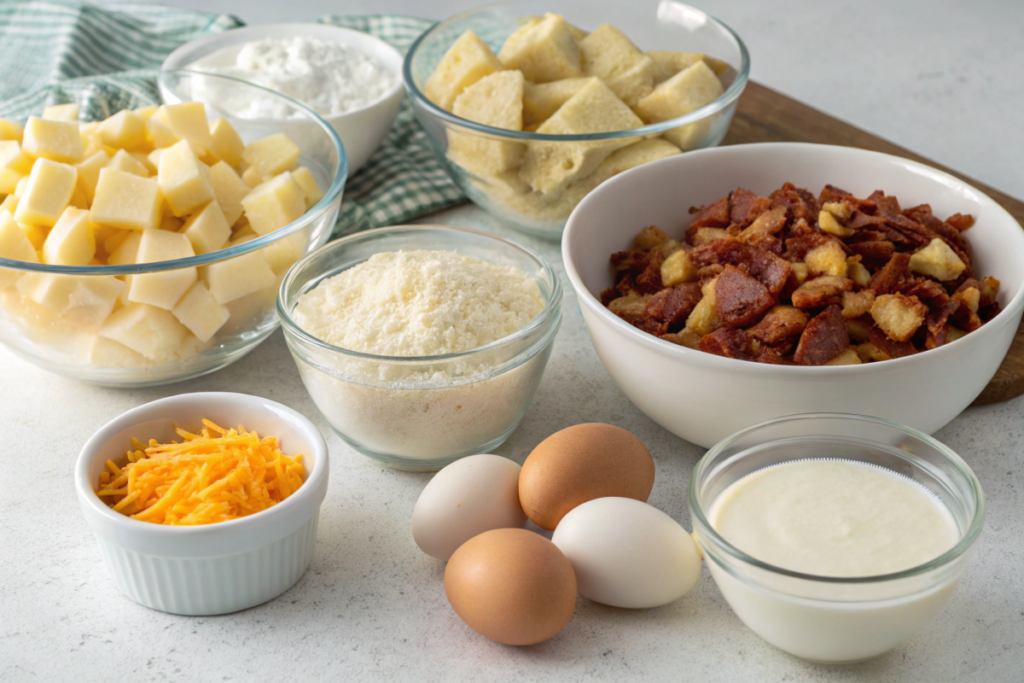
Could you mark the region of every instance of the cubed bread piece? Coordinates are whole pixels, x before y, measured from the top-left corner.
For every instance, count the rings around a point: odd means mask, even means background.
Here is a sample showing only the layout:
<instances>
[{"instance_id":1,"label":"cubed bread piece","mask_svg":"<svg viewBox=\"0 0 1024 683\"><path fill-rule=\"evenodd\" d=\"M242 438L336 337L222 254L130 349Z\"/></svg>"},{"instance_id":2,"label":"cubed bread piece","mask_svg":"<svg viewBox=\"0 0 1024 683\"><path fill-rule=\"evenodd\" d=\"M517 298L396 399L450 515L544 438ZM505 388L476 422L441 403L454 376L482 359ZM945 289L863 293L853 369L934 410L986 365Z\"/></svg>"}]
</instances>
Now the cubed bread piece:
<instances>
[{"instance_id":1,"label":"cubed bread piece","mask_svg":"<svg viewBox=\"0 0 1024 683\"><path fill-rule=\"evenodd\" d=\"M242 153L242 158L251 168L255 168L264 176L276 176L282 172L289 171L296 167L300 154L300 149L288 136L282 133L278 133L254 141L245 147Z\"/></svg>"},{"instance_id":2,"label":"cubed bread piece","mask_svg":"<svg viewBox=\"0 0 1024 683\"><path fill-rule=\"evenodd\" d=\"M523 97L523 125L540 124L551 116L566 102L581 89L590 82L591 77L578 77L537 84L529 82L525 82Z\"/></svg>"},{"instance_id":3,"label":"cubed bread piece","mask_svg":"<svg viewBox=\"0 0 1024 683\"><path fill-rule=\"evenodd\" d=\"M305 193L305 202L307 210L321 200L323 196L323 192L312 173L307 167L300 167L291 172L294 180L298 183ZM215 185L215 193L217 192Z\"/></svg>"},{"instance_id":4,"label":"cubed bread piece","mask_svg":"<svg viewBox=\"0 0 1024 683\"><path fill-rule=\"evenodd\" d=\"M665 121L684 115L713 101L724 92L721 82L705 62L699 61L659 85L649 94L640 100L637 106L637 113L646 121L651 123Z\"/></svg>"},{"instance_id":5,"label":"cubed bread piece","mask_svg":"<svg viewBox=\"0 0 1024 683\"><path fill-rule=\"evenodd\" d=\"M15 260L38 263L39 259L36 250L7 211L0 211L0 257ZM0 268L0 291L12 285L23 273L17 270Z\"/></svg>"},{"instance_id":6,"label":"cubed bread piece","mask_svg":"<svg viewBox=\"0 0 1024 683\"><path fill-rule=\"evenodd\" d=\"M197 279L197 269L193 267L133 275L128 297L129 301L146 304L170 311ZM155 229L143 231L136 258L136 263L152 263L186 258L196 255L189 240L184 234Z\"/></svg>"},{"instance_id":7,"label":"cubed bread piece","mask_svg":"<svg viewBox=\"0 0 1024 683\"><path fill-rule=\"evenodd\" d=\"M202 342L208 341L227 321L230 316L229 310L224 306L218 303L210 293L205 283L201 281L195 283L185 294L172 310L172 314Z\"/></svg>"},{"instance_id":8,"label":"cubed bread piece","mask_svg":"<svg viewBox=\"0 0 1024 683\"><path fill-rule=\"evenodd\" d=\"M110 368L133 369L145 367L147 363L146 358L137 352L120 343L95 334L83 336L78 343L78 347L75 352L76 357L82 362L92 367L103 368Z\"/></svg>"},{"instance_id":9,"label":"cubed bread piece","mask_svg":"<svg viewBox=\"0 0 1024 683\"><path fill-rule=\"evenodd\" d=\"M20 143L23 139L24 131L24 126L19 123L5 119L0 119L0 140L14 140Z\"/></svg>"},{"instance_id":10,"label":"cubed bread piece","mask_svg":"<svg viewBox=\"0 0 1024 683\"><path fill-rule=\"evenodd\" d=\"M645 53L656 63L655 80L658 85L705 58L703 53L662 50L652 50Z\"/></svg>"},{"instance_id":11,"label":"cubed bread piece","mask_svg":"<svg viewBox=\"0 0 1024 683\"><path fill-rule=\"evenodd\" d=\"M640 100L652 92L655 85L656 64L649 56L643 56L633 66L615 75L604 79L608 86L631 108L637 107Z\"/></svg>"},{"instance_id":12,"label":"cubed bread piece","mask_svg":"<svg viewBox=\"0 0 1024 683\"><path fill-rule=\"evenodd\" d=\"M663 285L670 287L680 283L696 281L698 269L691 259L686 251L678 250L665 259L661 267L661 276Z\"/></svg>"},{"instance_id":13,"label":"cubed bread piece","mask_svg":"<svg viewBox=\"0 0 1024 683\"><path fill-rule=\"evenodd\" d=\"M29 273L17 280L16 287L22 295L49 309L79 330L95 332L112 311L116 301L124 286L123 282L112 276L78 276L43 273Z\"/></svg>"},{"instance_id":14,"label":"cubed bread piece","mask_svg":"<svg viewBox=\"0 0 1024 683\"><path fill-rule=\"evenodd\" d=\"M189 240L196 254L202 254L217 250L225 246L231 236L231 228L217 202L212 200L206 207L190 216L180 230Z\"/></svg>"},{"instance_id":15,"label":"cubed bread piece","mask_svg":"<svg viewBox=\"0 0 1024 683\"><path fill-rule=\"evenodd\" d=\"M141 241L142 232L138 231L133 231L123 241L110 252L107 261L109 265L119 265L132 264L136 263L139 245Z\"/></svg>"},{"instance_id":16,"label":"cubed bread piece","mask_svg":"<svg viewBox=\"0 0 1024 683\"><path fill-rule=\"evenodd\" d=\"M447 111L452 111L455 99L461 94L463 90L485 76L503 69L502 64L487 45L472 30L468 30L455 41L442 58L424 86L424 93L428 99Z\"/></svg>"},{"instance_id":17,"label":"cubed bread piece","mask_svg":"<svg viewBox=\"0 0 1024 683\"><path fill-rule=\"evenodd\" d=\"M680 149L666 140L657 138L650 138L631 144L616 151L607 157L598 167L592 175L599 183L637 166L679 154Z\"/></svg>"},{"instance_id":18,"label":"cubed bread piece","mask_svg":"<svg viewBox=\"0 0 1024 683\"><path fill-rule=\"evenodd\" d=\"M581 76L580 49L563 16L549 13L541 19L528 22L507 38L498 55L499 60L505 69L519 70L529 80L537 84Z\"/></svg>"},{"instance_id":19,"label":"cubed bread piece","mask_svg":"<svg viewBox=\"0 0 1024 683\"><path fill-rule=\"evenodd\" d=\"M515 131L522 131L522 113L524 86L524 78L522 72L510 70L499 72L486 76L464 90L454 102L453 114L483 124ZM500 174L518 166L521 162L525 147L523 143L511 141L496 140L480 136L471 132L461 133L448 130L448 157L455 163L475 175L488 176Z\"/></svg>"},{"instance_id":20,"label":"cubed bread piece","mask_svg":"<svg viewBox=\"0 0 1024 683\"><path fill-rule=\"evenodd\" d=\"M65 103L67 104L53 105L44 108L42 116L42 119L62 121L77 121L80 111L80 107L78 103Z\"/></svg>"},{"instance_id":21,"label":"cubed bread piece","mask_svg":"<svg viewBox=\"0 0 1024 683\"><path fill-rule=\"evenodd\" d=\"M519 176L534 189L545 194L559 193L570 183L593 172L601 162L616 150L629 144L630 140L601 142L532 142L528 144ZM540 134L576 134L606 132L636 128L642 125L642 121L599 79L590 82L572 97L552 116L537 129Z\"/></svg>"},{"instance_id":22,"label":"cubed bread piece","mask_svg":"<svg viewBox=\"0 0 1024 683\"><path fill-rule=\"evenodd\" d=\"M99 123L96 133L104 144L117 148L134 150L144 147L147 142L145 120L138 114L131 110L123 110Z\"/></svg>"},{"instance_id":23,"label":"cubed bread piece","mask_svg":"<svg viewBox=\"0 0 1024 683\"><path fill-rule=\"evenodd\" d=\"M276 280L275 274L268 263L259 252L251 252L246 254L202 267L202 275L208 286L211 293L218 303L225 304L267 287L272 287Z\"/></svg>"},{"instance_id":24,"label":"cubed bread piece","mask_svg":"<svg viewBox=\"0 0 1024 683\"><path fill-rule=\"evenodd\" d=\"M92 202L94 197L96 186L98 183L100 170L108 165L112 158L103 150L99 150L75 166L78 172L77 182L79 188L84 192L88 200Z\"/></svg>"},{"instance_id":25,"label":"cubed bread piece","mask_svg":"<svg viewBox=\"0 0 1024 683\"><path fill-rule=\"evenodd\" d=\"M139 303L131 303L112 313L99 330L99 336L121 343L152 361L160 363L173 359L187 333L187 329L167 310Z\"/></svg>"},{"instance_id":26,"label":"cubed bread piece","mask_svg":"<svg viewBox=\"0 0 1024 683\"><path fill-rule=\"evenodd\" d=\"M870 280L871 274L869 270L861 263L847 258L847 276L862 287L866 287Z\"/></svg>"},{"instance_id":27,"label":"cubed bread piece","mask_svg":"<svg viewBox=\"0 0 1024 683\"><path fill-rule=\"evenodd\" d=\"M81 138L77 124L69 121L57 121L47 120L31 116L26 123L22 145L22 150L35 157L68 164L74 164L84 159L84 151Z\"/></svg>"},{"instance_id":28,"label":"cubed bread piece","mask_svg":"<svg viewBox=\"0 0 1024 683\"><path fill-rule=\"evenodd\" d=\"M124 229L141 230L156 229L159 225L162 211L161 192L156 180L139 176L112 168L100 169L99 179L90 211L92 220L97 223Z\"/></svg>"},{"instance_id":29,"label":"cubed bread piece","mask_svg":"<svg viewBox=\"0 0 1024 683\"><path fill-rule=\"evenodd\" d=\"M909 269L917 273L929 276L941 281L954 280L962 274L966 266L956 253L941 239L937 237L932 239L930 243L910 256Z\"/></svg>"},{"instance_id":30,"label":"cubed bread piece","mask_svg":"<svg viewBox=\"0 0 1024 683\"><path fill-rule=\"evenodd\" d=\"M90 211L68 206L63 213L45 240L42 251L43 262L49 264L79 266L90 264L95 254L96 243L90 227Z\"/></svg>"},{"instance_id":31,"label":"cubed bread piece","mask_svg":"<svg viewBox=\"0 0 1024 683\"><path fill-rule=\"evenodd\" d=\"M210 168L210 178L216 201L220 207L229 225L234 225L243 214L242 199L252 190L228 163L221 161Z\"/></svg>"},{"instance_id":32,"label":"cubed bread piece","mask_svg":"<svg viewBox=\"0 0 1024 683\"><path fill-rule=\"evenodd\" d=\"M846 252L838 241L830 240L828 242L808 251L804 259L811 275L825 274L846 277L848 269Z\"/></svg>"},{"instance_id":33,"label":"cubed bread piece","mask_svg":"<svg viewBox=\"0 0 1024 683\"><path fill-rule=\"evenodd\" d=\"M206 117L205 107L202 102L185 102L179 104L165 105L153 116L160 117L162 111L167 125L179 140L187 140L204 151L212 149L213 143L209 122Z\"/></svg>"},{"instance_id":34,"label":"cubed bread piece","mask_svg":"<svg viewBox=\"0 0 1024 683\"><path fill-rule=\"evenodd\" d=\"M609 24L603 24L580 41L579 45L581 69L586 76L596 76L606 81L614 78L630 69L646 56L637 48L623 32Z\"/></svg>"},{"instance_id":35,"label":"cubed bread piece","mask_svg":"<svg viewBox=\"0 0 1024 683\"><path fill-rule=\"evenodd\" d=\"M0 194L9 194L14 192L19 181L30 173L33 165L33 158L25 153L18 142L13 140L0 141Z\"/></svg>"},{"instance_id":36,"label":"cubed bread piece","mask_svg":"<svg viewBox=\"0 0 1024 683\"><path fill-rule=\"evenodd\" d=\"M219 117L210 124L210 129L212 144L210 151L221 160L226 161L231 167L236 167L240 164L245 146L240 136L227 120Z\"/></svg>"},{"instance_id":37,"label":"cubed bread piece","mask_svg":"<svg viewBox=\"0 0 1024 683\"><path fill-rule=\"evenodd\" d=\"M915 296L908 297L902 294L885 294L875 298L870 311L871 316L880 329L891 339L898 342L905 342L909 340L925 320L928 310L926 306Z\"/></svg>"},{"instance_id":38,"label":"cubed bread piece","mask_svg":"<svg viewBox=\"0 0 1024 683\"><path fill-rule=\"evenodd\" d=\"M14 217L20 223L51 227L57 222L64 210L69 204L77 182L77 171L74 166L57 162L41 157L35 163L25 183Z\"/></svg>"},{"instance_id":39,"label":"cubed bread piece","mask_svg":"<svg viewBox=\"0 0 1024 683\"><path fill-rule=\"evenodd\" d=\"M258 186L242 199L243 210L253 230L262 236L280 228L301 217L305 212L305 192L287 171Z\"/></svg>"},{"instance_id":40,"label":"cubed bread piece","mask_svg":"<svg viewBox=\"0 0 1024 683\"><path fill-rule=\"evenodd\" d=\"M160 155L158 177L159 188L173 214L179 217L190 213L214 199L214 195L208 168L202 163L186 140L182 140L163 151Z\"/></svg>"}]
</instances>

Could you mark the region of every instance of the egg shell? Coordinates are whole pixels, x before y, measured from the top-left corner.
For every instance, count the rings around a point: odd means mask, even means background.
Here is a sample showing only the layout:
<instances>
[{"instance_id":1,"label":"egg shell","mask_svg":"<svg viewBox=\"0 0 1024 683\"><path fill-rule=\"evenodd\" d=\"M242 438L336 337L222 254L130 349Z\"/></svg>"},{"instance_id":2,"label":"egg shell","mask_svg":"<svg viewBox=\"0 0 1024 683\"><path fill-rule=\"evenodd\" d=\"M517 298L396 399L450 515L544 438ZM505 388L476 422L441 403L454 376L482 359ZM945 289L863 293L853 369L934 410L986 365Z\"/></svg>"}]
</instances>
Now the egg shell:
<instances>
[{"instance_id":1,"label":"egg shell","mask_svg":"<svg viewBox=\"0 0 1024 683\"><path fill-rule=\"evenodd\" d=\"M667 514L647 504L630 498L608 497L589 501L573 509L561 520L551 539L571 562L577 579L580 594L596 602L621 608L649 608L671 603L689 592L698 581L701 570L701 553L691 535Z\"/></svg>"},{"instance_id":2,"label":"egg shell","mask_svg":"<svg viewBox=\"0 0 1024 683\"><path fill-rule=\"evenodd\" d=\"M518 481L521 468L518 463L498 455L482 454L463 458L441 469L427 484L416 503L412 517L412 531L415 542L426 553L441 560L448 560L458 547L471 538L486 531L501 528L524 528L527 518L519 502Z\"/></svg>"},{"instance_id":3,"label":"egg shell","mask_svg":"<svg viewBox=\"0 0 1024 683\"><path fill-rule=\"evenodd\" d=\"M624 497L646 502L654 485L655 467L650 453L637 437L622 428L602 423L589 423L569 427L553 434L539 444L524 462L519 481L519 493L522 506L529 518L542 528L553 531L565 514L582 503L601 497Z\"/></svg>"},{"instance_id":4,"label":"egg shell","mask_svg":"<svg viewBox=\"0 0 1024 683\"><path fill-rule=\"evenodd\" d=\"M573 614L577 595L576 579L569 561L553 543L540 535L524 529L496 529L476 536L459 547L447 564L444 581L446 595L456 614L474 630L488 638L507 645L532 645L553 637L567 624Z\"/></svg>"}]
</instances>

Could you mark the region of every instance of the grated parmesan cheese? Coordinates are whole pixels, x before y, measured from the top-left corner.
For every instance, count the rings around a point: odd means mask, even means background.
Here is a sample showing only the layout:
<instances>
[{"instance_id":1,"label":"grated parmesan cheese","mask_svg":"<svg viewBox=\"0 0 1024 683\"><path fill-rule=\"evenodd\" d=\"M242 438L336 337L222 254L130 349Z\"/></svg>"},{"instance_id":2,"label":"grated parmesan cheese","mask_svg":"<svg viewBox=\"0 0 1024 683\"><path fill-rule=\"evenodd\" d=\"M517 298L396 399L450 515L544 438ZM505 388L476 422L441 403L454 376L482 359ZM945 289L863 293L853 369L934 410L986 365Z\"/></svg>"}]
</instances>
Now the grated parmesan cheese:
<instances>
[{"instance_id":1,"label":"grated parmesan cheese","mask_svg":"<svg viewBox=\"0 0 1024 683\"><path fill-rule=\"evenodd\" d=\"M442 251L417 250L382 253L323 282L300 298L293 314L300 327L320 340L345 349L379 355L408 357L429 356L467 351L506 337L525 325L544 308L544 303L536 282L517 268L492 264L473 257Z\"/></svg>"}]
</instances>

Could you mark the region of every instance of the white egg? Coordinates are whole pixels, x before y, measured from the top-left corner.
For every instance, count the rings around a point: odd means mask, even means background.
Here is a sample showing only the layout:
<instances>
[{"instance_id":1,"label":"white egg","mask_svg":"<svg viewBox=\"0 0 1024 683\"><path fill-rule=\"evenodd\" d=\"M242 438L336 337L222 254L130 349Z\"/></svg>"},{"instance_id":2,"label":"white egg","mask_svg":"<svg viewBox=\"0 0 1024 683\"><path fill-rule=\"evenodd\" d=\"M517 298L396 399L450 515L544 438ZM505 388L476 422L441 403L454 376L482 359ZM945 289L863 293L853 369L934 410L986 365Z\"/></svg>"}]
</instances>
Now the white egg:
<instances>
[{"instance_id":1,"label":"white egg","mask_svg":"<svg viewBox=\"0 0 1024 683\"><path fill-rule=\"evenodd\" d=\"M646 608L664 605L676 600L691 590L698 580L701 569L701 554L690 534L665 513L643 502L629 498L607 497L592 500L578 506L563 517L555 530L552 540L570 561L576 575L579 593L596 602L622 608Z\"/></svg>"},{"instance_id":2,"label":"white egg","mask_svg":"<svg viewBox=\"0 0 1024 683\"><path fill-rule=\"evenodd\" d=\"M467 540L486 531L502 528L523 528L528 520L519 502L518 483L521 466L513 461L497 455L482 454L463 458L443 468L430 480L418 499L412 515L412 531L415 542L425 553L445 561Z\"/></svg>"}]
</instances>

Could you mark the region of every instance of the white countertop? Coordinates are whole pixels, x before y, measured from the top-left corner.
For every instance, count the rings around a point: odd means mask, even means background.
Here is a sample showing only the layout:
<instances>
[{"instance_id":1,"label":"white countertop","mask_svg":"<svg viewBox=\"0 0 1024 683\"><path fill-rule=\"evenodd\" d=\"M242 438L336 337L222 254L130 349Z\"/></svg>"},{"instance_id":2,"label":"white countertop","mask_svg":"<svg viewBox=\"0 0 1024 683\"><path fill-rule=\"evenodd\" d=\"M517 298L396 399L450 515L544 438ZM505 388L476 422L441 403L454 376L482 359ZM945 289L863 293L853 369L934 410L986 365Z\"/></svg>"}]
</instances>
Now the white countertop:
<instances>
[{"instance_id":1,"label":"white countertop","mask_svg":"<svg viewBox=\"0 0 1024 683\"><path fill-rule=\"evenodd\" d=\"M1022 449L1024 398L968 411L935 435L967 459L982 482L989 503L987 523L961 584L946 608L918 635L886 656L855 666L825 667L804 663L765 644L734 617L707 572L692 593L667 607L641 611L617 610L579 599L573 620L555 639L531 648L502 647L475 634L455 616L443 596L443 564L417 550L408 527L413 504L429 476L388 470L351 451L329 428L307 396L279 332L250 355L221 372L187 383L147 390L119 391L92 387L43 372L0 348L0 455L6 462L0 482L0 676L2 681L399 679L404 680L836 680L1019 680L1024 664L1024 460ZM226 617L186 618L153 612L122 598L111 583L75 500L71 470L81 444L102 424L131 407L171 394L213 390L253 393L283 402L310 416L328 436L333 469L312 566L294 588L266 605ZM953 1L815 3L809 0L763 3L729 0L701 4L738 30L752 50L755 78L1013 194L1024 197L1024 168L1017 158L1024 144L1019 118L1024 92L1005 75L1024 73L1024 54L1016 35L1024 20L1024 3L991 0L978 9ZM565 319L539 392L523 423L499 451L521 461L538 442L555 430L584 421L609 421L637 433L655 456L658 476L650 502L689 527L686 493L689 471L703 452L654 425L617 390L596 358L571 290L564 299ZM181 0L175 4L236 13L249 22L315 18L325 13L402 11L441 17L470 3L402 0L284 3L232 0ZM474 208L465 205L428 220L480 228L529 244L559 264L559 246L514 234Z\"/></svg>"}]
</instances>

